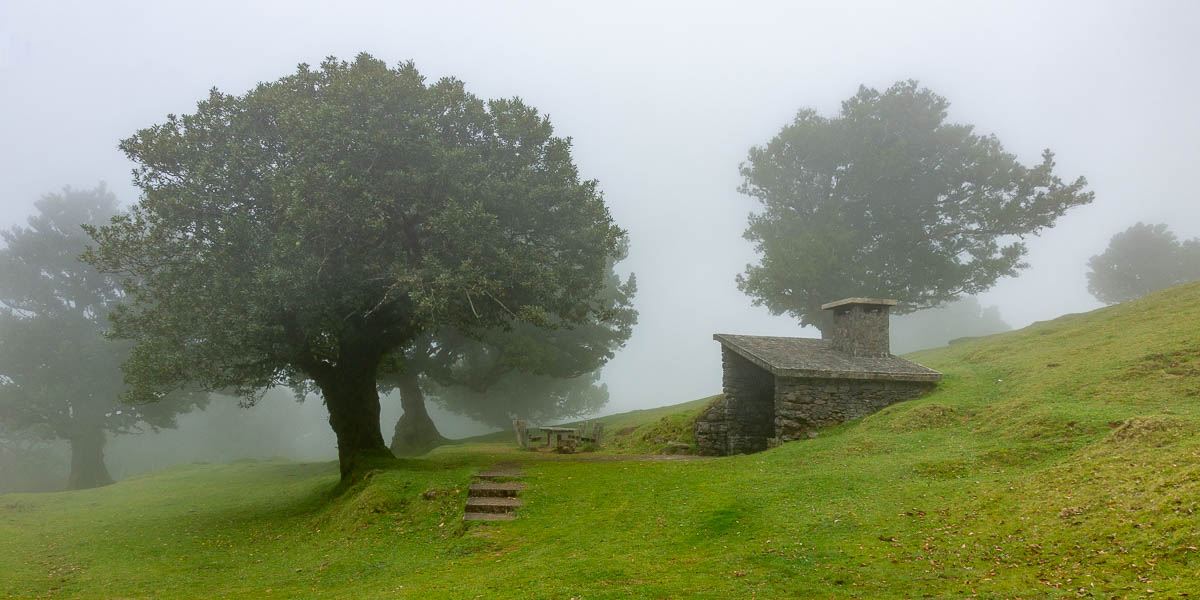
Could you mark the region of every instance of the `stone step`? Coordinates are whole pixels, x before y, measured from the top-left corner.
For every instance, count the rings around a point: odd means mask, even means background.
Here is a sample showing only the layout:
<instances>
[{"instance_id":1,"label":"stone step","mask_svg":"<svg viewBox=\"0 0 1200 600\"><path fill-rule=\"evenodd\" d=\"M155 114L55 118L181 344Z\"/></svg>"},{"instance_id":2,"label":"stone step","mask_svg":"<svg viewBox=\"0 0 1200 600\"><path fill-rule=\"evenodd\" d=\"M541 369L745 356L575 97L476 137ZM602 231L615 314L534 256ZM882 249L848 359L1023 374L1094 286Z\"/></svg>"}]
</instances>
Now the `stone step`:
<instances>
[{"instance_id":1,"label":"stone step","mask_svg":"<svg viewBox=\"0 0 1200 600\"><path fill-rule=\"evenodd\" d=\"M488 513L468 512L464 514L463 521L507 521L516 519L518 515L511 513Z\"/></svg>"},{"instance_id":2,"label":"stone step","mask_svg":"<svg viewBox=\"0 0 1200 600\"><path fill-rule=\"evenodd\" d=\"M515 482L501 482L483 481L470 484L468 496L473 497L516 497L520 491L526 489L523 484Z\"/></svg>"},{"instance_id":3,"label":"stone step","mask_svg":"<svg viewBox=\"0 0 1200 600\"><path fill-rule=\"evenodd\" d=\"M515 498L503 497L468 497L466 500L465 512L470 513L510 513L518 507L524 505L523 501Z\"/></svg>"},{"instance_id":4,"label":"stone step","mask_svg":"<svg viewBox=\"0 0 1200 600\"><path fill-rule=\"evenodd\" d=\"M500 481L519 479L526 477L522 472L516 470L502 469L494 469L479 472L474 475L474 477L481 480Z\"/></svg>"}]
</instances>

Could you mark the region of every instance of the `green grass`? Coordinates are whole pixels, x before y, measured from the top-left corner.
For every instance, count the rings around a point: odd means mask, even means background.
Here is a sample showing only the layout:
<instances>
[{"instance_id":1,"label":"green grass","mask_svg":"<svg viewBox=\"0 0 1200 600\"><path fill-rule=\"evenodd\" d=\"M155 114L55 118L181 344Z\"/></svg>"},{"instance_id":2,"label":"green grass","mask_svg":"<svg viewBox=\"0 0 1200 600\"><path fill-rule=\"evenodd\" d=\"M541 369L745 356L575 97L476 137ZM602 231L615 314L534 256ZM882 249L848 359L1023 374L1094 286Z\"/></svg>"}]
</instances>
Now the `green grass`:
<instances>
[{"instance_id":1,"label":"green grass","mask_svg":"<svg viewBox=\"0 0 1200 600\"><path fill-rule=\"evenodd\" d=\"M336 465L264 462L178 467L87 492L0 496L0 593L18 597L149 598L207 597L642 598L858 597L863 598L1180 598L1200 595L1200 288L1192 283L1133 302L913 355L914 359L947 374L936 392L857 421L824 430L819 437L748 456L686 461L640 461L637 453L657 451L656 438L686 441L688 422L708 401L605 418L611 442L602 452L563 456L516 451L507 437L444 447L421 459L382 464L348 490L337 486ZM470 474L486 464L524 461L529 483L520 520L483 525L459 520Z\"/></svg>"}]
</instances>

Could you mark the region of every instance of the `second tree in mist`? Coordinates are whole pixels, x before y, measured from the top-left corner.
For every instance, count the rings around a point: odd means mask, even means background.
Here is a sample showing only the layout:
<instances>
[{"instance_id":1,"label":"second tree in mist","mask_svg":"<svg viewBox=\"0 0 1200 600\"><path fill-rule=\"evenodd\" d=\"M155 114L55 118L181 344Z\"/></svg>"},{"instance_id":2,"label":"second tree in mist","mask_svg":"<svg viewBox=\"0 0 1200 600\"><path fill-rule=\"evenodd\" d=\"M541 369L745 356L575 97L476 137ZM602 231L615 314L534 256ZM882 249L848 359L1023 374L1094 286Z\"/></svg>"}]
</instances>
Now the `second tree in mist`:
<instances>
[{"instance_id":1,"label":"second tree in mist","mask_svg":"<svg viewBox=\"0 0 1200 600\"><path fill-rule=\"evenodd\" d=\"M787 313L829 335L829 314L819 306L844 297L864 296L900 299L899 313L939 305L961 296L979 293L1022 268L1026 247L1018 238L1049 227L1070 208L1093 200L1082 177L1066 184L1054 174L1053 154L1045 150L1041 162L1028 168L1005 150L994 136L975 135L972 126L946 122L948 101L911 81L898 83L882 93L865 87L842 104L840 115L831 119L805 109L766 145L752 148L740 171L745 179L740 191L762 202L762 212L752 215L744 236L755 244L763 259L738 278L740 288L775 314Z\"/></svg>"}]
</instances>

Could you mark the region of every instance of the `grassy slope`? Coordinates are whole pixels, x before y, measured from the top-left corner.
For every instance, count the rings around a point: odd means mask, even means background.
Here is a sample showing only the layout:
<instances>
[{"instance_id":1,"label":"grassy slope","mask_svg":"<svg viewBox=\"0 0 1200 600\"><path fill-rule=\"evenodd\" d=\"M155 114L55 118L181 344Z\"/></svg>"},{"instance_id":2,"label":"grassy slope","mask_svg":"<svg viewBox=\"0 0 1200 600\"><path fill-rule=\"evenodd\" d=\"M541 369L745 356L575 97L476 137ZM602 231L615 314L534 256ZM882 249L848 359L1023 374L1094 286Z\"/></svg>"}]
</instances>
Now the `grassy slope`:
<instances>
[{"instance_id":1,"label":"grassy slope","mask_svg":"<svg viewBox=\"0 0 1200 600\"><path fill-rule=\"evenodd\" d=\"M507 441L443 447L425 459L387 464L350 490L337 490L334 464L257 463L175 468L96 490L58 494L0 496L0 592L16 596L107 597L536 597L540 598L725 597L1165 597L1200 596L1200 299L1200 284L1190 284L1138 301L915 355L916 359L948 374L940 389L921 400L899 404L868 418L823 431L820 437L749 456L681 462L582 461L514 451ZM498 460L525 460L530 486L520 520L498 524L466 524L458 519L470 472ZM642 423L620 447L636 451L649 431L676 431L686 417L663 412L611 419L609 432ZM695 415L703 400L677 412Z\"/></svg>"}]
</instances>

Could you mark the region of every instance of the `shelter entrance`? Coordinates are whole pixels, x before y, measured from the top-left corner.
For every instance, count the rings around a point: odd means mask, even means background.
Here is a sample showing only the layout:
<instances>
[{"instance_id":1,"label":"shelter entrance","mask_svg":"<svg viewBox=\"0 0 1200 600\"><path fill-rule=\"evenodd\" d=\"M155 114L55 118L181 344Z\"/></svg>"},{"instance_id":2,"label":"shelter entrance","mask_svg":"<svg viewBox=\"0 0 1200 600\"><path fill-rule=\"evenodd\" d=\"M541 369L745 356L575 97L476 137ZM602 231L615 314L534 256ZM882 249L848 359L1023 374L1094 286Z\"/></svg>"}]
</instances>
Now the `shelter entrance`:
<instances>
[{"instance_id":1,"label":"shelter entrance","mask_svg":"<svg viewBox=\"0 0 1200 600\"><path fill-rule=\"evenodd\" d=\"M725 390L728 414L731 420L728 436L728 454L757 452L766 449L770 439L775 437L775 377L769 372L733 352L727 351L723 355L725 374Z\"/></svg>"}]
</instances>

